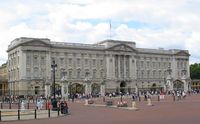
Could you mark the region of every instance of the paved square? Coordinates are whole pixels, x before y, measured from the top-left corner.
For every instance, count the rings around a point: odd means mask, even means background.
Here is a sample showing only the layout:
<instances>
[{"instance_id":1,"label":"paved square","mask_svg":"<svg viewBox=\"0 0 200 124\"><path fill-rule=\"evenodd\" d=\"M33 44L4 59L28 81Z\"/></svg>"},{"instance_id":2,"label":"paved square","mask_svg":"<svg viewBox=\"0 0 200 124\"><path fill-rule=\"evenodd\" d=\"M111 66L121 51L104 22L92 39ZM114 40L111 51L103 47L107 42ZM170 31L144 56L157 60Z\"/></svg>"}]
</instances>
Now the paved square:
<instances>
[{"instance_id":1,"label":"paved square","mask_svg":"<svg viewBox=\"0 0 200 124\"><path fill-rule=\"evenodd\" d=\"M200 95L192 95L183 100L177 101L174 102L171 96L166 97L166 99L162 101L158 102L157 100L157 96L155 96L152 100L152 104L153 102L154 106L147 106L145 101L137 102L137 107L141 110L137 111L129 110L113 108L106 107L102 107L84 106L84 101L82 100L76 101L73 103L69 102L69 104L71 115L60 117L47 119L33 120L20 121L2 122L5 124L45 124L43 123L50 124L62 123L73 124L134 124L132 123L139 124L192 124L199 123L200 121L199 115L200 109ZM128 101L129 107L131 103L131 98L124 98L122 99ZM96 99L95 102L99 104L103 102L102 98L100 99ZM115 98L115 102L116 102L120 99ZM105 98L108 99L110 98Z\"/></svg>"}]
</instances>

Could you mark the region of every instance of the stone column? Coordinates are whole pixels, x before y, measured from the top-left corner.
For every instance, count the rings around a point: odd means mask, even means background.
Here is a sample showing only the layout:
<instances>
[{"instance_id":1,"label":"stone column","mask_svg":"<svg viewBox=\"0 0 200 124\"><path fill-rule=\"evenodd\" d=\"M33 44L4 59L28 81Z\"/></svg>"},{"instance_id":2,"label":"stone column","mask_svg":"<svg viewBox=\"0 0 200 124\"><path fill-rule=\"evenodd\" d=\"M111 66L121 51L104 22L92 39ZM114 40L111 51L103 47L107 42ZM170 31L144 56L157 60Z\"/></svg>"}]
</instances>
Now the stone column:
<instances>
[{"instance_id":1,"label":"stone column","mask_svg":"<svg viewBox=\"0 0 200 124\"><path fill-rule=\"evenodd\" d=\"M46 83L45 86L45 98L46 96L47 100L50 95L50 83Z\"/></svg>"},{"instance_id":2,"label":"stone column","mask_svg":"<svg viewBox=\"0 0 200 124\"><path fill-rule=\"evenodd\" d=\"M91 95L91 83L90 82L86 82L85 87L85 95Z\"/></svg>"},{"instance_id":3,"label":"stone column","mask_svg":"<svg viewBox=\"0 0 200 124\"><path fill-rule=\"evenodd\" d=\"M65 98L63 99L68 98L69 91L68 90L68 86L69 86L68 82L62 82L62 87L61 92L63 98Z\"/></svg>"},{"instance_id":4,"label":"stone column","mask_svg":"<svg viewBox=\"0 0 200 124\"><path fill-rule=\"evenodd\" d=\"M173 91L173 85L171 76L168 76L166 79L166 87L167 91Z\"/></svg>"},{"instance_id":5,"label":"stone column","mask_svg":"<svg viewBox=\"0 0 200 124\"><path fill-rule=\"evenodd\" d=\"M101 84L101 96L105 96L105 84Z\"/></svg>"},{"instance_id":6,"label":"stone column","mask_svg":"<svg viewBox=\"0 0 200 124\"><path fill-rule=\"evenodd\" d=\"M138 84L136 82L135 87L135 93L138 94Z\"/></svg>"},{"instance_id":7,"label":"stone column","mask_svg":"<svg viewBox=\"0 0 200 124\"><path fill-rule=\"evenodd\" d=\"M123 55L124 61L124 78L126 78L126 57L127 56Z\"/></svg>"},{"instance_id":8,"label":"stone column","mask_svg":"<svg viewBox=\"0 0 200 124\"><path fill-rule=\"evenodd\" d=\"M118 66L117 64L118 68L118 77L121 78L121 74L120 71L121 73L120 69L121 71L120 66L120 61L121 57L122 56L118 55Z\"/></svg>"},{"instance_id":9,"label":"stone column","mask_svg":"<svg viewBox=\"0 0 200 124\"><path fill-rule=\"evenodd\" d=\"M188 82L186 82L185 74L181 79L184 84L184 91L187 92L188 90Z\"/></svg>"}]
</instances>

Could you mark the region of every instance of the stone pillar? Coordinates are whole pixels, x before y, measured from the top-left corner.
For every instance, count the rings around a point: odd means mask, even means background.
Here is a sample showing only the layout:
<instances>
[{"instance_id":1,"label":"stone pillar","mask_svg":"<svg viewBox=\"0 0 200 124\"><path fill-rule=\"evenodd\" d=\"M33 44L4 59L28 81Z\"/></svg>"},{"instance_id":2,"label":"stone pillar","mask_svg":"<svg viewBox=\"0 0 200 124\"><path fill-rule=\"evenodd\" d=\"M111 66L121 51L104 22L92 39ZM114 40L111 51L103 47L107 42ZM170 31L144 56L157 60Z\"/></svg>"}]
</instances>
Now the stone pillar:
<instances>
[{"instance_id":1,"label":"stone pillar","mask_svg":"<svg viewBox=\"0 0 200 124\"><path fill-rule=\"evenodd\" d=\"M90 82L86 82L85 89L85 95L91 95L91 83Z\"/></svg>"},{"instance_id":2,"label":"stone pillar","mask_svg":"<svg viewBox=\"0 0 200 124\"><path fill-rule=\"evenodd\" d=\"M119 78L121 78L121 74L120 71L121 73L120 64L120 60L121 56L119 54L118 56L118 66L117 64L118 68L118 74Z\"/></svg>"},{"instance_id":3,"label":"stone pillar","mask_svg":"<svg viewBox=\"0 0 200 124\"><path fill-rule=\"evenodd\" d=\"M181 79L184 84L184 91L187 92L188 90L188 82L186 82L186 79L184 75Z\"/></svg>"},{"instance_id":4,"label":"stone pillar","mask_svg":"<svg viewBox=\"0 0 200 124\"><path fill-rule=\"evenodd\" d=\"M135 93L138 94L138 85L137 87L138 84L136 82L135 87Z\"/></svg>"},{"instance_id":5,"label":"stone pillar","mask_svg":"<svg viewBox=\"0 0 200 124\"><path fill-rule=\"evenodd\" d=\"M173 85L171 77L170 77L166 79L166 87L167 91L173 91Z\"/></svg>"},{"instance_id":6,"label":"stone pillar","mask_svg":"<svg viewBox=\"0 0 200 124\"><path fill-rule=\"evenodd\" d=\"M127 56L123 55L124 61L124 78L126 78L126 57Z\"/></svg>"},{"instance_id":7,"label":"stone pillar","mask_svg":"<svg viewBox=\"0 0 200 124\"><path fill-rule=\"evenodd\" d=\"M48 84L45 84L45 98L46 96L47 100L50 95L50 84L46 83Z\"/></svg>"},{"instance_id":8,"label":"stone pillar","mask_svg":"<svg viewBox=\"0 0 200 124\"><path fill-rule=\"evenodd\" d=\"M105 84L101 84L101 96L105 96Z\"/></svg>"},{"instance_id":9,"label":"stone pillar","mask_svg":"<svg viewBox=\"0 0 200 124\"><path fill-rule=\"evenodd\" d=\"M68 98L69 91L68 90L68 86L69 86L68 82L62 82L62 87L61 92L63 98L65 98L63 99Z\"/></svg>"}]
</instances>

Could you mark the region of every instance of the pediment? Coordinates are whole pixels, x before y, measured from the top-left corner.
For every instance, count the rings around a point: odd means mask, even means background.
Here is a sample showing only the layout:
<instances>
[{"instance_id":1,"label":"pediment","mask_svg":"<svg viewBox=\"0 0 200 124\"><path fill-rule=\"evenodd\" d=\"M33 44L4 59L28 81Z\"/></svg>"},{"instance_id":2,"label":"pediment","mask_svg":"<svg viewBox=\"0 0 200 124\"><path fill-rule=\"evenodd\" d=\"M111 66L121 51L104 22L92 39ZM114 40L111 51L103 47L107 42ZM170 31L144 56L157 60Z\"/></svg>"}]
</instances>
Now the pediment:
<instances>
[{"instance_id":1,"label":"pediment","mask_svg":"<svg viewBox=\"0 0 200 124\"><path fill-rule=\"evenodd\" d=\"M130 52L136 51L136 50L129 46L125 44L119 44L114 46L113 46L107 49L107 50L112 51L117 51Z\"/></svg>"},{"instance_id":2,"label":"pediment","mask_svg":"<svg viewBox=\"0 0 200 124\"><path fill-rule=\"evenodd\" d=\"M176 55L181 56L190 56L190 54L184 51L179 51L181 52L177 52Z\"/></svg>"},{"instance_id":3,"label":"pediment","mask_svg":"<svg viewBox=\"0 0 200 124\"><path fill-rule=\"evenodd\" d=\"M49 46L51 45L41 40L35 39L30 41L29 41L22 44L24 46L39 46L44 47Z\"/></svg>"}]
</instances>

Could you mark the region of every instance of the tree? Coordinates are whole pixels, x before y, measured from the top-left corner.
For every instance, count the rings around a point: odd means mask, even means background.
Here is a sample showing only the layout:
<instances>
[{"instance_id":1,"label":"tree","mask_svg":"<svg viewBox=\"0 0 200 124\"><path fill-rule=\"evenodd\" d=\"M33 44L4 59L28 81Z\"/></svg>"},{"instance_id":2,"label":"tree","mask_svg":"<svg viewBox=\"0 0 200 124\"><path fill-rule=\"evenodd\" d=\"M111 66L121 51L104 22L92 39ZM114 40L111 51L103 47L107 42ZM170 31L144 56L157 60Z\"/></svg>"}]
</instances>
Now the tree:
<instances>
[{"instance_id":1,"label":"tree","mask_svg":"<svg viewBox=\"0 0 200 124\"><path fill-rule=\"evenodd\" d=\"M200 63L197 63L190 65L190 73L191 79L200 79Z\"/></svg>"}]
</instances>

